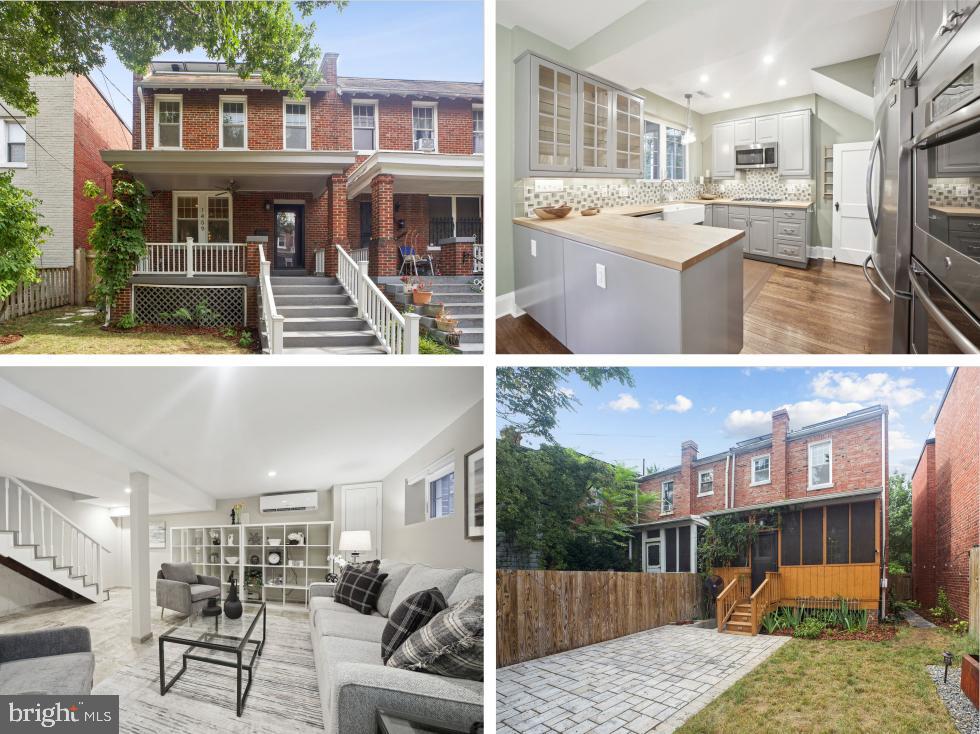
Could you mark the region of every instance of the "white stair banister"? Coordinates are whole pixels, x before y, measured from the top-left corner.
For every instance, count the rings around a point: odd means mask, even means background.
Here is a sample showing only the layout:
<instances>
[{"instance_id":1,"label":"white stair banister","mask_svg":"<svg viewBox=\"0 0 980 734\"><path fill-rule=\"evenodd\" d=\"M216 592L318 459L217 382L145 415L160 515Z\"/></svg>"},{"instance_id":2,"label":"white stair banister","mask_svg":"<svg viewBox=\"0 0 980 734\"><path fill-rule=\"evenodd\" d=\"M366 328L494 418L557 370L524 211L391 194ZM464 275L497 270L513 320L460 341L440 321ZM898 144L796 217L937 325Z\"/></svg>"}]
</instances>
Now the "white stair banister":
<instances>
[{"instance_id":1,"label":"white stair banister","mask_svg":"<svg viewBox=\"0 0 980 734\"><path fill-rule=\"evenodd\" d=\"M258 245L260 263L259 286L261 301L261 317L264 323L268 341L269 352L273 354L283 354L283 344L284 317L278 313L274 299L271 281L271 263L266 259L264 246Z\"/></svg>"},{"instance_id":2,"label":"white stair banister","mask_svg":"<svg viewBox=\"0 0 980 734\"><path fill-rule=\"evenodd\" d=\"M192 237L188 236L186 239L186 274L188 278L193 277L194 273L194 263L193 259L194 255L194 241Z\"/></svg>"}]
</instances>

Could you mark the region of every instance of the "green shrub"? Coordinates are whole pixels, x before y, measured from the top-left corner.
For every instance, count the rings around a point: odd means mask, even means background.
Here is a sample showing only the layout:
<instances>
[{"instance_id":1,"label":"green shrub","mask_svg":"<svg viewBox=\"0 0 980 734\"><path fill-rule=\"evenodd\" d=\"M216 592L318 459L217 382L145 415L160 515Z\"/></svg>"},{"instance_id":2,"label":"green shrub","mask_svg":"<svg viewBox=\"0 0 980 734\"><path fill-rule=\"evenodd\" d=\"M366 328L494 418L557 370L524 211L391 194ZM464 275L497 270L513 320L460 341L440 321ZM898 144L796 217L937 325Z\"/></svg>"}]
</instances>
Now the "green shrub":
<instances>
[{"instance_id":1,"label":"green shrub","mask_svg":"<svg viewBox=\"0 0 980 734\"><path fill-rule=\"evenodd\" d=\"M770 634L783 628L782 618L778 611L771 612L765 615L762 620L762 625L768 634Z\"/></svg>"},{"instance_id":2,"label":"green shrub","mask_svg":"<svg viewBox=\"0 0 980 734\"><path fill-rule=\"evenodd\" d=\"M139 324L139 320L134 313L130 312L123 315L117 322L116 327L122 329L127 330L133 328Z\"/></svg>"},{"instance_id":3,"label":"green shrub","mask_svg":"<svg viewBox=\"0 0 980 734\"><path fill-rule=\"evenodd\" d=\"M815 617L811 616L804 620L794 628L793 633L794 637L805 639L814 639L819 638L826 626L825 622Z\"/></svg>"},{"instance_id":4,"label":"green shrub","mask_svg":"<svg viewBox=\"0 0 980 734\"><path fill-rule=\"evenodd\" d=\"M801 623L802 619L801 610L796 607L782 607L779 611L781 616L782 626L785 629L793 629Z\"/></svg>"},{"instance_id":5,"label":"green shrub","mask_svg":"<svg viewBox=\"0 0 980 734\"><path fill-rule=\"evenodd\" d=\"M250 332L246 330L243 330L240 335L238 342L242 348L250 348L252 345L254 340Z\"/></svg>"},{"instance_id":6,"label":"green shrub","mask_svg":"<svg viewBox=\"0 0 980 734\"><path fill-rule=\"evenodd\" d=\"M13 171L3 171L0 175L0 307L21 283L30 284L40 281L35 264L41 255L40 247L51 232L50 228L39 223L42 216L38 209L42 202L34 198L31 192L13 185Z\"/></svg>"},{"instance_id":7,"label":"green shrub","mask_svg":"<svg viewBox=\"0 0 980 734\"><path fill-rule=\"evenodd\" d=\"M947 595L944 588L940 587L937 594L937 599L936 606L930 609L930 613L935 617L943 621L952 621L955 617L955 613L951 606Z\"/></svg>"},{"instance_id":8,"label":"green shrub","mask_svg":"<svg viewBox=\"0 0 980 734\"><path fill-rule=\"evenodd\" d=\"M888 575L905 575L907 571L904 565L896 561L890 561L888 565Z\"/></svg>"},{"instance_id":9,"label":"green shrub","mask_svg":"<svg viewBox=\"0 0 980 734\"><path fill-rule=\"evenodd\" d=\"M419 349L419 354L429 354L450 355L455 353L452 350L443 344L427 336L420 336Z\"/></svg>"},{"instance_id":10,"label":"green shrub","mask_svg":"<svg viewBox=\"0 0 980 734\"><path fill-rule=\"evenodd\" d=\"M201 301L196 306L193 315L194 321L201 326L211 326L216 324L220 319L219 314L210 308L206 301Z\"/></svg>"},{"instance_id":11,"label":"green shrub","mask_svg":"<svg viewBox=\"0 0 980 734\"><path fill-rule=\"evenodd\" d=\"M961 635L966 635L968 631L969 627L969 622L966 620L954 619L952 624L950 628L954 633Z\"/></svg>"}]
</instances>

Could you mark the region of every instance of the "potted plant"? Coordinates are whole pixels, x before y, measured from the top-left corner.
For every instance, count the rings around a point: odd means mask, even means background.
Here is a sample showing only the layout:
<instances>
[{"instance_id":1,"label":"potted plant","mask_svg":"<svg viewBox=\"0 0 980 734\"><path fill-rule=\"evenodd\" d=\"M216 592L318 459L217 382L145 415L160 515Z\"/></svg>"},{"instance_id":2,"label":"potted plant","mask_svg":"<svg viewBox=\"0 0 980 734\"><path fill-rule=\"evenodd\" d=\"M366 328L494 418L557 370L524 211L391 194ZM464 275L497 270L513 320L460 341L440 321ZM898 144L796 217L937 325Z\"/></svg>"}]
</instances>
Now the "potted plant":
<instances>
[{"instance_id":1,"label":"potted plant","mask_svg":"<svg viewBox=\"0 0 980 734\"><path fill-rule=\"evenodd\" d=\"M433 293L431 286L431 283L427 283L419 277L416 283L413 292L413 301L415 305L424 305L430 303Z\"/></svg>"},{"instance_id":2,"label":"potted plant","mask_svg":"<svg viewBox=\"0 0 980 734\"><path fill-rule=\"evenodd\" d=\"M404 275L400 278L402 285L402 289L405 294L410 294L413 292L414 288L410 278L408 275Z\"/></svg>"},{"instance_id":3,"label":"potted plant","mask_svg":"<svg viewBox=\"0 0 980 734\"><path fill-rule=\"evenodd\" d=\"M438 330L444 332L455 332L458 325L458 320L447 315L443 312L440 316L436 317L436 325Z\"/></svg>"},{"instance_id":4,"label":"potted plant","mask_svg":"<svg viewBox=\"0 0 980 734\"><path fill-rule=\"evenodd\" d=\"M967 648L962 657L961 664L961 670L960 687L976 708L980 708L980 637L971 634L967 639Z\"/></svg>"},{"instance_id":5,"label":"potted plant","mask_svg":"<svg viewBox=\"0 0 980 734\"><path fill-rule=\"evenodd\" d=\"M262 573L261 569L249 569L246 573L244 578L247 600L259 600L261 597L261 590L263 586Z\"/></svg>"},{"instance_id":6,"label":"potted plant","mask_svg":"<svg viewBox=\"0 0 980 734\"><path fill-rule=\"evenodd\" d=\"M422 307L424 315L437 319L444 315L445 307L442 302L431 302Z\"/></svg>"}]
</instances>

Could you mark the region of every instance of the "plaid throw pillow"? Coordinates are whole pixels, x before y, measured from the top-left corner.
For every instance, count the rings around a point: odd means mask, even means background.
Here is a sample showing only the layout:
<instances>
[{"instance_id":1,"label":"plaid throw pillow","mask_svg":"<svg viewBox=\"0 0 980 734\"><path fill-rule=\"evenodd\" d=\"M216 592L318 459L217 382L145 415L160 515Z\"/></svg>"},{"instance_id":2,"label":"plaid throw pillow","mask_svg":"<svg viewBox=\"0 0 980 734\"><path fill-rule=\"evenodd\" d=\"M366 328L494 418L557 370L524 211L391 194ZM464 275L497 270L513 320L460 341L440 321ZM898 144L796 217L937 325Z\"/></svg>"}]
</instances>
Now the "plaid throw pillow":
<instances>
[{"instance_id":1,"label":"plaid throw pillow","mask_svg":"<svg viewBox=\"0 0 980 734\"><path fill-rule=\"evenodd\" d=\"M438 588L433 587L413 594L406 598L390 615L382 636L382 660L386 663L403 642L419 629L426 625L440 612L446 608L445 598Z\"/></svg>"},{"instance_id":2,"label":"plaid throw pillow","mask_svg":"<svg viewBox=\"0 0 980 734\"><path fill-rule=\"evenodd\" d=\"M348 606L364 614L370 614L374 609L384 581L387 575L345 566L345 572L338 581L334 591L334 601Z\"/></svg>"},{"instance_id":3,"label":"plaid throw pillow","mask_svg":"<svg viewBox=\"0 0 980 734\"><path fill-rule=\"evenodd\" d=\"M390 667L409 669L450 677L483 681L483 642L484 622L483 595L457 603L440 612L426 625L410 636L394 653L386 664Z\"/></svg>"}]
</instances>

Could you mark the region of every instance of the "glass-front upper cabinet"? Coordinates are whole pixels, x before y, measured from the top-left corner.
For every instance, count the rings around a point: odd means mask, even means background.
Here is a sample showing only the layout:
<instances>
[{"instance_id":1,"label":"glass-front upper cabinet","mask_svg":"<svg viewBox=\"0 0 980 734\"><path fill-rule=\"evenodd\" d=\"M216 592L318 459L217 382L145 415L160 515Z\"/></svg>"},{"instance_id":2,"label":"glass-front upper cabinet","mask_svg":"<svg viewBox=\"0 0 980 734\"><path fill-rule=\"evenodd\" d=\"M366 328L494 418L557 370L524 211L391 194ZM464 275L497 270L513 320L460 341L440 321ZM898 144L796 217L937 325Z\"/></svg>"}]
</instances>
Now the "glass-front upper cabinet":
<instances>
[{"instance_id":1,"label":"glass-front upper cabinet","mask_svg":"<svg viewBox=\"0 0 980 734\"><path fill-rule=\"evenodd\" d=\"M539 170L570 170L574 165L573 153L575 113L573 87L576 75L572 72L539 59L533 59L535 86L533 93L533 107L537 113L533 128L532 141L537 142L531 147L535 157L533 167Z\"/></svg>"},{"instance_id":2,"label":"glass-front upper cabinet","mask_svg":"<svg viewBox=\"0 0 980 734\"><path fill-rule=\"evenodd\" d=\"M579 85L581 132L581 139L579 151L579 169L586 171L610 171L610 148L611 88L587 77L579 76Z\"/></svg>"},{"instance_id":3,"label":"glass-front upper cabinet","mask_svg":"<svg viewBox=\"0 0 980 734\"><path fill-rule=\"evenodd\" d=\"M642 104L638 97L625 93L616 91L615 96L615 125L616 129L615 140L616 149L615 172L619 173L640 175L642 165Z\"/></svg>"}]
</instances>

